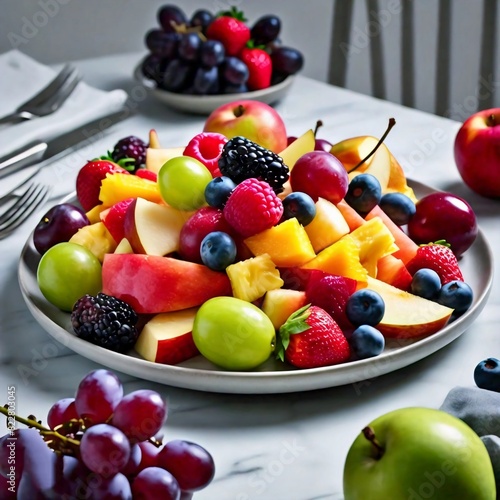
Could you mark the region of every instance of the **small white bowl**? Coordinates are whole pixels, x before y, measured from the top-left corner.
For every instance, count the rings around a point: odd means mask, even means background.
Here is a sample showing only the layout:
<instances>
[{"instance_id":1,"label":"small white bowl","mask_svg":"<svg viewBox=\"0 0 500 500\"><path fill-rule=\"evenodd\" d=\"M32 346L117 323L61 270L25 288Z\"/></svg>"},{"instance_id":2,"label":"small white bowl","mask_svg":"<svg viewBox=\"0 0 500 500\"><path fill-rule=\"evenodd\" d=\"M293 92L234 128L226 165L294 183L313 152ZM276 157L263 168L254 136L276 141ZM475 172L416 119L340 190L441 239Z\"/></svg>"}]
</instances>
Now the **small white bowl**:
<instances>
[{"instance_id":1,"label":"small white bowl","mask_svg":"<svg viewBox=\"0 0 500 500\"><path fill-rule=\"evenodd\" d=\"M171 92L157 88L155 82L147 78L142 74L140 64L134 69L134 76L137 81L144 85L155 98L176 110L190 113L207 115L220 106L241 99L262 101L267 104L272 104L283 98L287 93L294 80L294 76L289 76L281 82L265 89L243 93L229 94L203 95L191 95Z\"/></svg>"}]
</instances>

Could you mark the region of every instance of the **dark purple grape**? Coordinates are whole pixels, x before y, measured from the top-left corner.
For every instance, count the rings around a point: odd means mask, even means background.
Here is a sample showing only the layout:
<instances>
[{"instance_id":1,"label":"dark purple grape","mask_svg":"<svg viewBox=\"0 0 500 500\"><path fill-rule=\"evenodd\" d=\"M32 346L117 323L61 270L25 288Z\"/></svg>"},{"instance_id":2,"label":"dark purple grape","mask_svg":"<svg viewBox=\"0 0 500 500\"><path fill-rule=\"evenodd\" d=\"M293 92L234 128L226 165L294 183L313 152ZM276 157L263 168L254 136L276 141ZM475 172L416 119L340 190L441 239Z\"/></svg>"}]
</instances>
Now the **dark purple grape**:
<instances>
[{"instance_id":1,"label":"dark purple grape","mask_svg":"<svg viewBox=\"0 0 500 500\"><path fill-rule=\"evenodd\" d=\"M199 67L196 71L194 78L193 85L193 93L202 95L218 93L219 87L219 75L218 68L214 66L210 68Z\"/></svg>"},{"instance_id":2,"label":"dark purple grape","mask_svg":"<svg viewBox=\"0 0 500 500\"><path fill-rule=\"evenodd\" d=\"M243 61L236 57L226 57L223 67L222 72L222 79L230 85L237 86L244 84L248 79L249 75L249 71L247 65Z\"/></svg>"},{"instance_id":3,"label":"dark purple grape","mask_svg":"<svg viewBox=\"0 0 500 500\"><path fill-rule=\"evenodd\" d=\"M180 33L168 33L158 29L152 29L145 35L145 43L150 52L162 58L171 59L176 56L178 44L181 37Z\"/></svg>"},{"instance_id":4,"label":"dark purple grape","mask_svg":"<svg viewBox=\"0 0 500 500\"><path fill-rule=\"evenodd\" d=\"M200 54L200 60L202 64L207 67L217 66L223 62L225 57L225 52L224 45L220 41L216 40L208 40L201 45Z\"/></svg>"},{"instance_id":5,"label":"dark purple grape","mask_svg":"<svg viewBox=\"0 0 500 500\"><path fill-rule=\"evenodd\" d=\"M227 84L223 87L222 92L225 94L236 94L245 93L249 91L247 85L243 83L244 84L237 85L231 84Z\"/></svg>"},{"instance_id":6,"label":"dark purple grape","mask_svg":"<svg viewBox=\"0 0 500 500\"><path fill-rule=\"evenodd\" d=\"M274 15L265 15L258 19L255 23L251 29L251 38L254 42L255 45L265 45L270 42L274 41L278 37L281 27L281 23L280 18Z\"/></svg>"},{"instance_id":7,"label":"dark purple grape","mask_svg":"<svg viewBox=\"0 0 500 500\"><path fill-rule=\"evenodd\" d=\"M179 25L184 24L188 25L188 19L186 15L180 8L174 5L168 4L163 6L159 9L157 14L158 22L165 32L175 32L174 24Z\"/></svg>"},{"instance_id":8,"label":"dark purple grape","mask_svg":"<svg viewBox=\"0 0 500 500\"><path fill-rule=\"evenodd\" d=\"M168 61L154 54L150 54L142 61L141 66L141 71L144 76L149 79L152 80L158 84L162 82L166 66Z\"/></svg>"},{"instance_id":9,"label":"dark purple grape","mask_svg":"<svg viewBox=\"0 0 500 500\"><path fill-rule=\"evenodd\" d=\"M202 32L205 33L206 29L210 23L215 19L212 13L205 9L198 9L192 15L190 23L193 28L199 26L202 28Z\"/></svg>"},{"instance_id":10,"label":"dark purple grape","mask_svg":"<svg viewBox=\"0 0 500 500\"><path fill-rule=\"evenodd\" d=\"M194 33L187 33L182 35L178 45L178 51L179 57L185 61L190 62L194 62L198 60L202 43L202 41L198 34Z\"/></svg>"},{"instance_id":11,"label":"dark purple grape","mask_svg":"<svg viewBox=\"0 0 500 500\"><path fill-rule=\"evenodd\" d=\"M93 500L115 500L132 499L132 494L129 481L123 473L118 473L109 478L107 478L97 475L93 475L88 481L87 490L87 496L80 498L90 498Z\"/></svg>"},{"instance_id":12,"label":"dark purple grape","mask_svg":"<svg viewBox=\"0 0 500 500\"><path fill-rule=\"evenodd\" d=\"M62 242L67 242L80 228L90 224L89 220L82 209L74 205L67 203L62 203L51 208L41 219L35 228L33 235L33 240L35 247L40 254L44 253L50 248L56 244Z\"/></svg>"},{"instance_id":13,"label":"dark purple grape","mask_svg":"<svg viewBox=\"0 0 500 500\"><path fill-rule=\"evenodd\" d=\"M302 69L304 63L304 59L302 53L296 49L288 47L282 46L273 51L271 55L272 65L274 74L287 75L293 75Z\"/></svg>"},{"instance_id":14,"label":"dark purple grape","mask_svg":"<svg viewBox=\"0 0 500 500\"><path fill-rule=\"evenodd\" d=\"M209 452L204 448L198 444L182 440L172 440L164 445L158 456L158 466L168 470L175 477L180 486L183 491L192 492L199 490L207 486L212 480L215 473L215 467L213 459Z\"/></svg>"},{"instance_id":15,"label":"dark purple grape","mask_svg":"<svg viewBox=\"0 0 500 500\"><path fill-rule=\"evenodd\" d=\"M178 92L190 86L192 82L192 78L194 73L192 65L179 59L174 59L168 63L164 75L161 87L172 92Z\"/></svg>"},{"instance_id":16,"label":"dark purple grape","mask_svg":"<svg viewBox=\"0 0 500 500\"><path fill-rule=\"evenodd\" d=\"M141 470L140 466L142 459L142 452L141 447L137 444L133 444L131 448L129 460L121 472L128 477L134 476Z\"/></svg>"}]
</instances>

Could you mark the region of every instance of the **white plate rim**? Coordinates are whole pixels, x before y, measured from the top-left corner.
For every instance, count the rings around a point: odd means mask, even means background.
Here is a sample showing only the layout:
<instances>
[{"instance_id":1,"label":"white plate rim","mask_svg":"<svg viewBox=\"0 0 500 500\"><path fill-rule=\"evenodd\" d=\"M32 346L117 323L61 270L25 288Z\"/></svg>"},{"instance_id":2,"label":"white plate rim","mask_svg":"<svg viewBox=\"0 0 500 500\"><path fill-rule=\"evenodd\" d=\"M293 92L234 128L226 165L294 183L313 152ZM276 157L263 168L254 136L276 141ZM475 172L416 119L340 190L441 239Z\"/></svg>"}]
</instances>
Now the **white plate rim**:
<instances>
[{"instance_id":1,"label":"white plate rim","mask_svg":"<svg viewBox=\"0 0 500 500\"><path fill-rule=\"evenodd\" d=\"M478 316L486 304L492 286L493 276L493 257L491 249L481 229L479 229L478 236L469 252L480 254L483 268L483 286L475 292L474 302L470 309L462 316L436 333L413 343L382 354L377 357L331 366L302 370L236 372L159 364L125 354L116 353L94 345L77 337L56 322L56 317L66 314L49 305L41 295L38 287L30 286L29 282L35 279L32 260L37 257L33 245L31 233L22 250L18 267L18 281L24 301L36 321L55 339L76 353L105 366L139 378L177 387L208 392L243 394L269 394L307 391L357 383L400 369L416 362L432 354L461 336ZM433 192L432 188L416 181L409 180L409 184L418 192ZM37 303L41 300L49 307L50 315L45 314Z\"/></svg>"}]
</instances>

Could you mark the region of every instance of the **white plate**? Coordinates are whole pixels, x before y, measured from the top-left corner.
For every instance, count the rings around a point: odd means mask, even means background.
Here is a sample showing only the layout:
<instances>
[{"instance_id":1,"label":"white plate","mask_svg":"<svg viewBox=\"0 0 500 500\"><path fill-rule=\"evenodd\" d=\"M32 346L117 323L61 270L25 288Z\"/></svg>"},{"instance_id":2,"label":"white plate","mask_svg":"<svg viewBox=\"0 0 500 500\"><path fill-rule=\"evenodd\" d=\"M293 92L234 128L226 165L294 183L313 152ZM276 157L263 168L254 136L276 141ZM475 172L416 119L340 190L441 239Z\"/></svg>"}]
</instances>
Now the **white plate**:
<instances>
[{"instance_id":1,"label":"white plate","mask_svg":"<svg viewBox=\"0 0 500 500\"><path fill-rule=\"evenodd\" d=\"M284 97L289 90L294 80L294 76L289 76L283 81L276 85L260 90L234 94L222 94L201 96L195 95L189 95L171 92L157 88L155 82L147 78L140 72L140 65L135 68L134 73L135 79L147 88L151 95L168 106L179 111L207 115L220 106L238 100L255 100L263 102L267 104L274 104Z\"/></svg>"},{"instance_id":2,"label":"white plate","mask_svg":"<svg viewBox=\"0 0 500 500\"><path fill-rule=\"evenodd\" d=\"M69 314L56 309L43 298L36 281L36 272L39 256L34 247L31 235L26 243L21 254L18 270L18 278L25 302L36 320L49 334L76 353L110 368L141 378L173 386L204 391L244 394L285 393L318 389L349 384L376 377L402 368L430 355L459 337L473 322L485 305L491 288L493 275L492 252L483 234L480 230L477 239L459 262L466 281L473 288L475 302L465 314L435 334L417 341L391 341L382 354L374 358L321 368L297 370L270 358L257 372L233 372L221 370L200 356L176 366L163 365L141 359L133 351L129 354L119 354L94 345L75 336L70 325ZM423 184L411 181L410 185L415 189L416 195L420 197L434 191Z\"/></svg>"}]
</instances>

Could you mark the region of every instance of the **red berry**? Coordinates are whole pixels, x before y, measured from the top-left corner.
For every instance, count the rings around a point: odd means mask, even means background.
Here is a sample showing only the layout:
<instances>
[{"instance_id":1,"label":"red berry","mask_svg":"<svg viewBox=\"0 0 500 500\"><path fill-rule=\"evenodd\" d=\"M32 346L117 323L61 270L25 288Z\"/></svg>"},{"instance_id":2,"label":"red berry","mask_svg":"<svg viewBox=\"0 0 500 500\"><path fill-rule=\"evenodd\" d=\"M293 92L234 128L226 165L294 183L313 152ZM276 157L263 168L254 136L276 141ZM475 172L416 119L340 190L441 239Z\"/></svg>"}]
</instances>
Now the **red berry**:
<instances>
[{"instance_id":1,"label":"red berry","mask_svg":"<svg viewBox=\"0 0 500 500\"><path fill-rule=\"evenodd\" d=\"M233 7L230 11L222 13L222 16L218 17L208 26L206 34L209 39L219 40L224 45L226 56L236 56L245 46L250 39L251 35L250 28L244 23L245 19L242 12Z\"/></svg>"},{"instance_id":2,"label":"red berry","mask_svg":"<svg viewBox=\"0 0 500 500\"><path fill-rule=\"evenodd\" d=\"M245 63L249 70L249 76L247 83L249 90L258 90L267 88L271 85L272 67L272 63L270 55L264 50L257 48L245 48L241 51L240 56L241 60Z\"/></svg>"},{"instance_id":3,"label":"red berry","mask_svg":"<svg viewBox=\"0 0 500 500\"><path fill-rule=\"evenodd\" d=\"M203 132L198 134L190 140L183 153L184 156L189 156L198 160L208 168L212 174L213 178L221 175L218 165L218 161L221 155L224 145L229 141L223 134L208 132Z\"/></svg>"},{"instance_id":4,"label":"red berry","mask_svg":"<svg viewBox=\"0 0 500 500\"><path fill-rule=\"evenodd\" d=\"M147 169L143 168L139 169L135 172L135 176L145 179L150 180L154 182L157 182L157 173Z\"/></svg>"},{"instance_id":5,"label":"red berry","mask_svg":"<svg viewBox=\"0 0 500 500\"><path fill-rule=\"evenodd\" d=\"M84 165L80 170L77 176L76 183L76 191L78 200L82 207L86 212L90 210L101 203L99 196L102 180L106 178L107 174L122 173L129 174L129 172L112 161L104 160L93 160Z\"/></svg>"},{"instance_id":6,"label":"red berry","mask_svg":"<svg viewBox=\"0 0 500 500\"><path fill-rule=\"evenodd\" d=\"M283 206L281 201L267 182L259 180L255 178L249 178L237 185L227 201L223 211L225 218L234 229L244 237L249 237L273 226L279 222L283 213Z\"/></svg>"},{"instance_id":7,"label":"red berry","mask_svg":"<svg viewBox=\"0 0 500 500\"><path fill-rule=\"evenodd\" d=\"M101 219L104 225L114 239L117 244L125 237L124 224L127 210L135 198L128 198L117 203L101 215Z\"/></svg>"}]
</instances>

